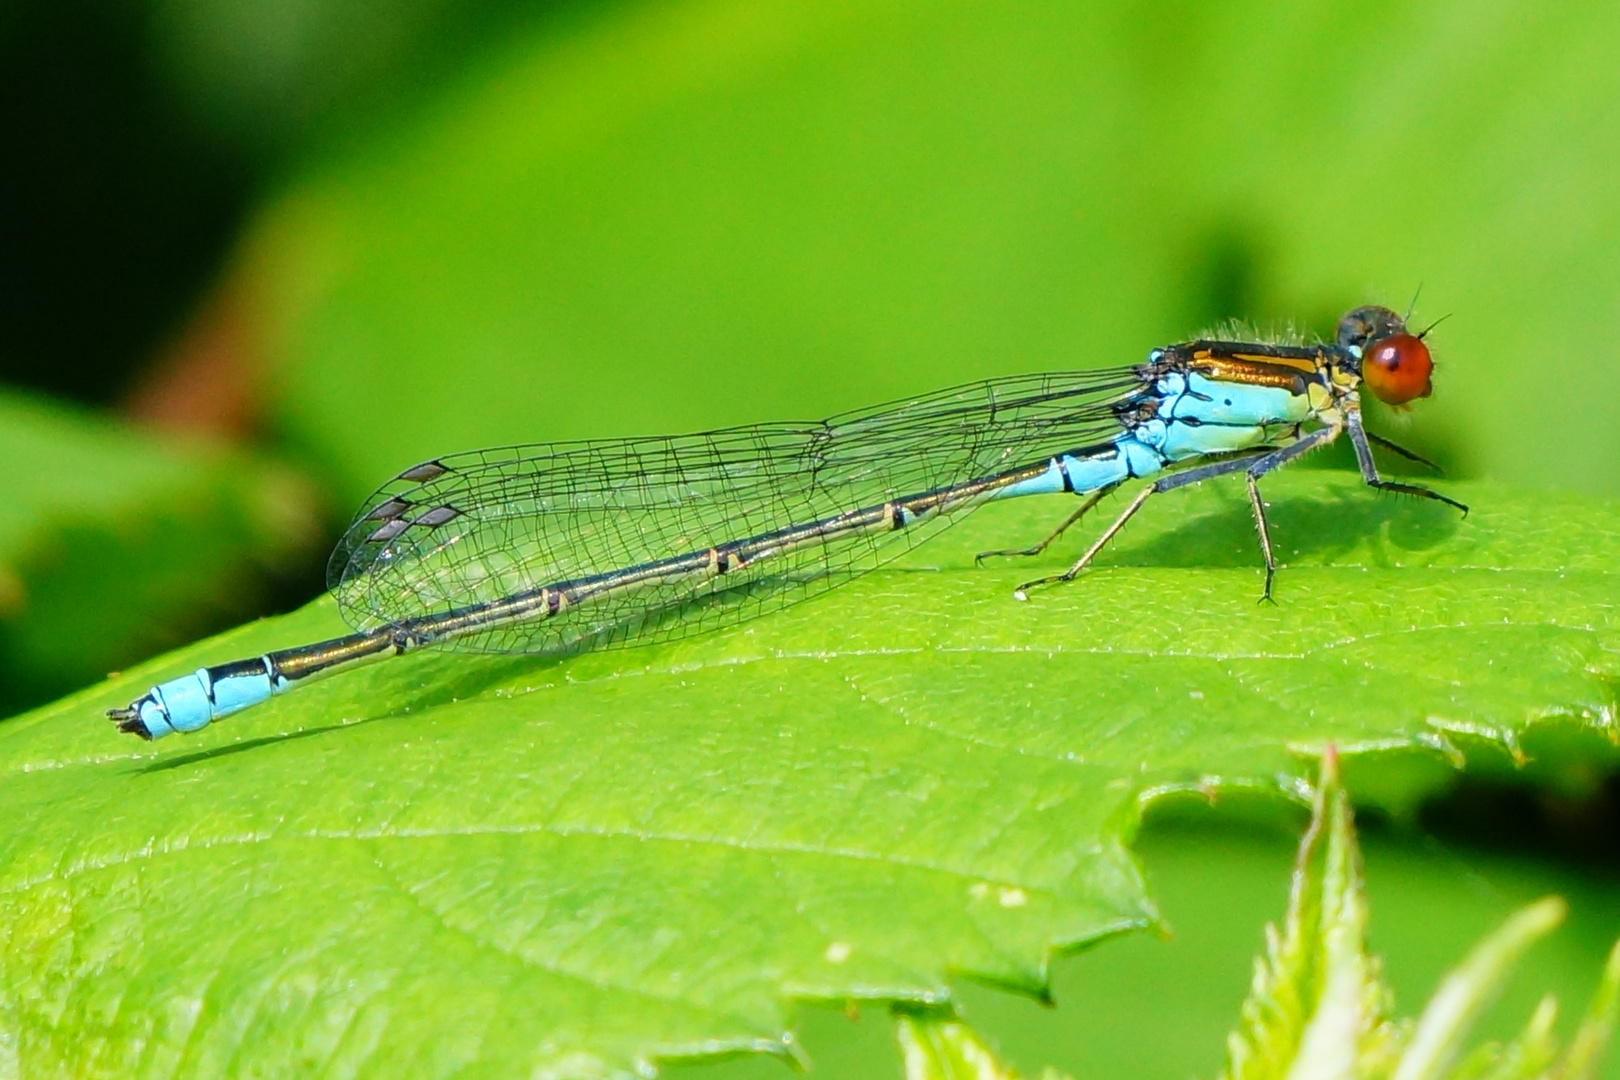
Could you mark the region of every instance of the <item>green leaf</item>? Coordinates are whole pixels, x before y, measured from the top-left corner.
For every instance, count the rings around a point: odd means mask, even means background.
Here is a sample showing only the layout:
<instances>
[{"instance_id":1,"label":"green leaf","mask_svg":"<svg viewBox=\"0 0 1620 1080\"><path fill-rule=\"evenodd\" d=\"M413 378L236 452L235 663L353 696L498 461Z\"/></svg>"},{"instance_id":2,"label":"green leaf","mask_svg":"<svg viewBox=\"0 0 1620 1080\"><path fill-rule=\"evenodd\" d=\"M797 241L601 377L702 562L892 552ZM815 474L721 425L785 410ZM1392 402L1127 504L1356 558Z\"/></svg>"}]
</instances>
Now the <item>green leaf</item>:
<instances>
[{"instance_id":1,"label":"green leaf","mask_svg":"<svg viewBox=\"0 0 1620 1080\"><path fill-rule=\"evenodd\" d=\"M1350 1078L1363 1074L1362 1059L1392 1037L1383 1016L1386 1004L1374 962L1364 953L1368 911L1348 796L1338 780L1335 750L1325 754L1311 824L1300 846L1293 875L1288 914L1281 932L1267 926L1267 956L1257 960L1253 986L1243 1008L1242 1027L1229 1038L1228 1080L1266 1080L1270 1078Z\"/></svg>"},{"instance_id":2,"label":"green leaf","mask_svg":"<svg viewBox=\"0 0 1620 1080\"><path fill-rule=\"evenodd\" d=\"M1412 1031L1393 1073L1393 1080L1438 1080L1447 1074L1475 1018L1496 993L1523 951L1562 922L1567 909L1562 899L1551 896L1521 910L1475 949L1463 964L1447 977ZM1538 1009L1521 1041L1527 1047L1545 1042L1551 1009Z\"/></svg>"},{"instance_id":3,"label":"green leaf","mask_svg":"<svg viewBox=\"0 0 1620 1080\"><path fill-rule=\"evenodd\" d=\"M1353 477L1306 471L1278 477L1267 489L1287 557L1275 607L1256 604L1261 580L1241 488L1221 484L1153 502L1099 570L1019 604L1010 593L1036 566L974 567L971 552L1037 535L1072 504L1043 499L987 509L891 570L735 630L661 646L560 659L415 654L320 683L187 737L147 746L113 734L100 712L183 670L342 631L329 603L236 630L0 727L0 818L29 824L0 838L0 887L13 914L0 929L0 1018L28 1073L131 1072L138 1062L157 1076L322 1070L361 1076L540 1073L581 1077L647 1069L661 1057L745 1050L790 1053L793 999L950 1002L950 971L1041 994L1050 955L1156 919L1127 845L1144 799L1167 790L1304 790L1302 753L1331 742L1350 753L1395 748L1493 753L1534 728L1613 730L1620 647L1613 614L1620 510L1608 504L1459 483L1446 489L1478 507L1466 520L1367 493Z\"/></svg>"},{"instance_id":4,"label":"green leaf","mask_svg":"<svg viewBox=\"0 0 1620 1080\"><path fill-rule=\"evenodd\" d=\"M1392 1080L1531 1080L1538 1077L1590 1077L1620 1008L1615 992L1620 978L1620 943L1616 943L1595 999L1568 1053L1560 1061L1552 1031L1557 1002L1544 996L1520 1036L1507 1047L1486 1043L1453 1069L1474 1021L1498 993L1523 952L1561 923L1568 907L1559 897L1546 897L1519 910L1449 974L1416 1023L1391 1021L1392 996L1380 979L1378 961L1367 953L1368 908L1349 800L1338 775L1337 754L1330 748L1324 755L1311 824L1299 848L1287 915L1282 932L1267 926L1267 955L1260 959L1238 1031L1230 1037L1227 1077L1233 1080L1337 1080L1388 1077Z\"/></svg>"},{"instance_id":5,"label":"green leaf","mask_svg":"<svg viewBox=\"0 0 1620 1080\"><path fill-rule=\"evenodd\" d=\"M902 1073L905 1080L1018 1080L1020 1074L999 1059L996 1053L972 1027L947 1015L901 1009L894 1013L895 1034L900 1053ZM1058 1080L1058 1074L1047 1072L1042 1080Z\"/></svg>"},{"instance_id":6,"label":"green leaf","mask_svg":"<svg viewBox=\"0 0 1620 1080\"><path fill-rule=\"evenodd\" d=\"M308 555L319 528L310 486L284 467L199 445L181 446L118 428L43 402L0 395L0 461L6 462L5 497L0 500L0 716L101 678L109 671L239 617L262 601L268 578Z\"/></svg>"},{"instance_id":7,"label":"green leaf","mask_svg":"<svg viewBox=\"0 0 1620 1080\"><path fill-rule=\"evenodd\" d=\"M1608 954L1601 981L1568 1051L1552 1075L1558 1080L1586 1080L1595 1075L1602 1055L1609 1045L1620 1016L1620 940Z\"/></svg>"},{"instance_id":8,"label":"green leaf","mask_svg":"<svg viewBox=\"0 0 1620 1080\"><path fill-rule=\"evenodd\" d=\"M963 980L955 983L958 1008L1027 1076L1048 1064L1096 1080L1132 1080L1145 1075L1213 1078L1225 1067L1227 1042L1248 991L1255 956L1266 951L1261 930L1268 921L1281 924L1290 873L1309 814L1271 799L1180 797L1154 802L1130 848L1140 858L1170 935L1136 934L1053 962L1051 994L1056 1007ZM1382 974L1403 1014L1416 1014L1456 963L1519 908L1552 893L1568 900L1570 919L1548 941L1530 952L1511 983L1477 1025L1477 1038L1511 1043L1547 991L1568 1003L1556 1033L1567 1042L1620 930L1620 888L1598 868L1559 860L1544 844L1507 848L1492 834L1439 835L1424 829L1393 828L1372 812L1361 831L1373 944L1383 957ZM853 1024L837 1009L803 1009L801 1038L818 1066L839 1076L888 1074L893 1052L872 1024ZM687 1080L768 1080L780 1067L763 1061L707 1066ZM1367 775L1393 763L1388 753L1351 759ZM1620 1055L1610 1052L1595 1075L1620 1079ZM1531 788L1519 804L1564 801L1544 788ZM1533 786L1534 762L1520 782Z\"/></svg>"}]
</instances>

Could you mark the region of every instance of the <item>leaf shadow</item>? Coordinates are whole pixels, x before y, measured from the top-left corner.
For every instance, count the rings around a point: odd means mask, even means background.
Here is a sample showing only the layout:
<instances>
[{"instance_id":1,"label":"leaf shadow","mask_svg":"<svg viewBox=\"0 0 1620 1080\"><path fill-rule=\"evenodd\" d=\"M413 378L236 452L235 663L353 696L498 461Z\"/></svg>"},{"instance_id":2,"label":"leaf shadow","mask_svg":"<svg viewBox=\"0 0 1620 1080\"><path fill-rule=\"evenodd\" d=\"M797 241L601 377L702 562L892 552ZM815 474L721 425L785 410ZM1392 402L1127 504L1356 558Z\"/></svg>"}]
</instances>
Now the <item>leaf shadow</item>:
<instances>
[{"instance_id":1,"label":"leaf shadow","mask_svg":"<svg viewBox=\"0 0 1620 1080\"><path fill-rule=\"evenodd\" d=\"M1348 489L1323 497L1293 495L1267 503L1267 518L1279 565L1293 560L1322 564L1336 562L1360 550L1373 566L1397 565L1402 553L1428 551L1450 540L1460 528L1463 515L1452 507L1427 499L1365 489ZM1195 515L1146 541L1131 543L1128 531L1121 536L1124 541L1097 562L1101 565L1173 567L1252 567L1262 564L1254 517L1246 497L1232 494L1220 509Z\"/></svg>"},{"instance_id":2,"label":"leaf shadow","mask_svg":"<svg viewBox=\"0 0 1620 1080\"><path fill-rule=\"evenodd\" d=\"M378 716L355 721L341 722L295 731L262 736L197 751L169 756L149 763L137 771L143 775L157 774L258 749L265 746L276 745L317 736L387 718Z\"/></svg>"}]
</instances>

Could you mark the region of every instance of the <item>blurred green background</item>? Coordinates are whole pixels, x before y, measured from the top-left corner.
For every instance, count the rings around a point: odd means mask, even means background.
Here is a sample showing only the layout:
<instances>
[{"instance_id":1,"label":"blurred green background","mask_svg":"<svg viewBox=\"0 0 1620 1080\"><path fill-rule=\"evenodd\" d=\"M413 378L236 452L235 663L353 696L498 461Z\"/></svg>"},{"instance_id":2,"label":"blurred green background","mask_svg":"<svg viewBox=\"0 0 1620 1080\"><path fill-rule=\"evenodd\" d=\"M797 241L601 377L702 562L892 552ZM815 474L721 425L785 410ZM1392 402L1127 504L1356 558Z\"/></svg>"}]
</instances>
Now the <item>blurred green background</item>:
<instances>
[{"instance_id":1,"label":"blurred green background","mask_svg":"<svg viewBox=\"0 0 1620 1080\"><path fill-rule=\"evenodd\" d=\"M1240 0L1039 5L861 0L761 5L737 0L363 3L358 0L17 0L0 13L0 326L0 453L9 466L0 516L0 716L18 711L213 628L296 604L320 591L322 556L348 508L399 467L441 452L498 443L687 430L762 419L810 418L978 376L1134 362L1146 349L1231 317L1326 334L1344 308L1379 301L1436 320L1436 397L1380 425L1459 475L1620 496L1620 184L1620 10L1606 4ZM1498 819L1543 830L1515 847L1526 881L1576 879L1616 909L1616 785L1596 776L1585 791L1538 797L1513 784L1470 797L1523 815L1466 814L1445 836L1399 831L1388 841L1415 867L1431 852L1502 844ZM1234 912L1214 933L1246 957L1269 910L1222 904L1219 892L1276 880L1270 856L1203 886L1213 908ZM1192 831L1165 829L1147 850L1174 874L1248 865ZM1161 1065L1166 1073L1215 1067L1218 1046ZM1216 996L1218 1015L1233 1016L1247 963ZM1119 1046L1102 1038L1073 1053L1095 1065ZM1147 1013L1164 992L1122 988Z\"/></svg>"}]
</instances>

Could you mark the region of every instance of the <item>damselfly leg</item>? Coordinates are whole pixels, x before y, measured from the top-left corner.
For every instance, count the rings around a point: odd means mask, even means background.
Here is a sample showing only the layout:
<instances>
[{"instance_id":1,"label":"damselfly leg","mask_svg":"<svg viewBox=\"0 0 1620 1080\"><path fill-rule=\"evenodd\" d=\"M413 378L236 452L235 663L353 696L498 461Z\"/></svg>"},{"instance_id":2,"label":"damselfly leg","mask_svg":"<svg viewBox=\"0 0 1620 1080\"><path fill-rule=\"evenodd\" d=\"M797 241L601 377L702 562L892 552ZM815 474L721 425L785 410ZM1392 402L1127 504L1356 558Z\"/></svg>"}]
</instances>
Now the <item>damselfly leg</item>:
<instances>
[{"instance_id":1,"label":"damselfly leg","mask_svg":"<svg viewBox=\"0 0 1620 1080\"><path fill-rule=\"evenodd\" d=\"M1003 549L981 552L975 556L975 565L981 565L987 558L998 557L1031 557L1039 555L1049 546L1063 535L1065 531L1080 520L1105 497L1117 489L1120 484L1114 483L1099 489L1086 496L1079 507L1064 519L1050 534L1033 546L1022 549Z\"/></svg>"},{"instance_id":2,"label":"damselfly leg","mask_svg":"<svg viewBox=\"0 0 1620 1080\"><path fill-rule=\"evenodd\" d=\"M1422 486L1382 480L1379 474L1370 449L1369 439L1394 449L1392 444L1367 432L1358 412L1350 411L1345 416L1346 424L1357 459L1362 479L1367 485L1376 489L1425 498L1441 502L1458 509L1465 517L1470 510L1465 504ZM1424 460L1401 450L1396 450L1419 461Z\"/></svg>"},{"instance_id":3,"label":"damselfly leg","mask_svg":"<svg viewBox=\"0 0 1620 1080\"><path fill-rule=\"evenodd\" d=\"M1414 462L1425 466L1443 475L1443 471L1439 465L1429 459L1407 449L1392 441L1369 430L1363 429L1364 434L1372 443Z\"/></svg>"},{"instance_id":4,"label":"damselfly leg","mask_svg":"<svg viewBox=\"0 0 1620 1080\"><path fill-rule=\"evenodd\" d=\"M1258 488L1258 478L1331 441L1339 435L1342 429L1333 425L1310 433L1296 442L1267 454L1251 464L1246 472L1247 485L1265 562L1266 574L1261 603L1274 602L1271 593L1276 570L1276 565L1264 503Z\"/></svg>"},{"instance_id":5,"label":"damselfly leg","mask_svg":"<svg viewBox=\"0 0 1620 1080\"><path fill-rule=\"evenodd\" d=\"M1119 532L1150 496L1183 486L1242 470L1257 459L1257 455L1245 455L1164 476L1143 489L1105 531L1067 571L1027 582L1016 589L1014 595L1021 600L1027 599L1028 589L1073 580Z\"/></svg>"},{"instance_id":6,"label":"damselfly leg","mask_svg":"<svg viewBox=\"0 0 1620 1080\"><path fill-rule=\"evenodd\" d=\"M1167 475L1147 486L1108 528L1066 572L1026 582L1015 591L1016 598L1027 599L1028 589L1073 580L1122 529L1151 495L1243 470L1266 570L1261 603L1274 602L1272 591L1277 565L1264 502L1257 483L1261 477L1332 441L1348 429L1364 483L1376 489L1417 496L1442 502L1468 514L1468 506L1422 486L1382 480L1377 471L1369 445L1372 441L1412 460L1438 468L1424 458L1366 430L1357 411L1346 410L1343 426L1328 426L1309 433L1289 445L1257 455L1248 455ZM1036 554L1095 505L1095 498L1089 498L1084 505L1061 524L1055 533L1035 548L1020 552L992 552L988 554Z\"/></svg>"}]
</instances>

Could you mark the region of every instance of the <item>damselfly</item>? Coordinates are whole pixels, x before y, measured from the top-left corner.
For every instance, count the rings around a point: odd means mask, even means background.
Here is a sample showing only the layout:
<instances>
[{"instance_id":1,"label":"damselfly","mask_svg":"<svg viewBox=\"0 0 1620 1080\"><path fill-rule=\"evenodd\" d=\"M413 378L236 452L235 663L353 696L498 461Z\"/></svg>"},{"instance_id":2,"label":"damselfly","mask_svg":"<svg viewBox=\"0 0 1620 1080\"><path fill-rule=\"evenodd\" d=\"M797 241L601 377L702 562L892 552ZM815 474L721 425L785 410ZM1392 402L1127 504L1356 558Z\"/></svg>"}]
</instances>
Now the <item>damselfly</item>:
<instances>
[{"instance_id":1,"label":"damselfly","mask_svg":"<svg viewBox=\"0 0 1620 1080\"><path fill-rule=\"evenodd\" d=\"M1231 473L1245 474L1265 565L1264 598L1269 598L1276 564L1258 479L1347 432L1367 485L1467 507L1427 488L1380 479L1370 443L1429 464L1363 428L1358 387L1397 407L1430 393L1431 356L1395 311L1368 305L1344 316L1334 342L1300 346L1203 339L1153 350L1142 364L1116 369L997 378L810 424L765 424L679 437L528 445L445 456L410 468L383 486L362 507L331 558L327 581L355 634L213 667L162 684L110 716L122 730L148 739L193 730L320 676L428 646L491 653L537 653L650 642L710 630L836 586L898 555L991 499L1070 492L1083 500L1037 552L1114 490L1131 479L1153 477L1067 572L1019 589L1074 578L1153 494Z\"/></svg>"}]
</instances>

